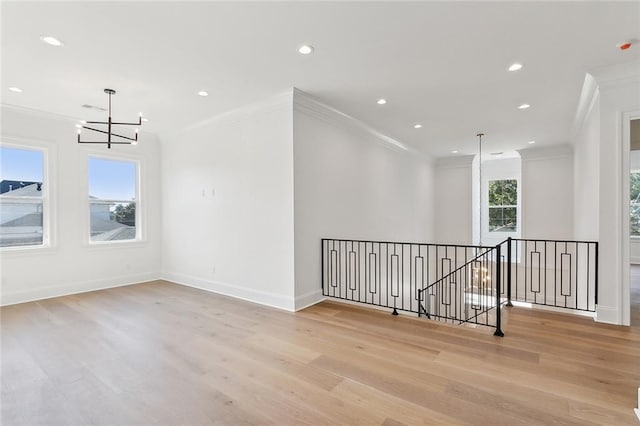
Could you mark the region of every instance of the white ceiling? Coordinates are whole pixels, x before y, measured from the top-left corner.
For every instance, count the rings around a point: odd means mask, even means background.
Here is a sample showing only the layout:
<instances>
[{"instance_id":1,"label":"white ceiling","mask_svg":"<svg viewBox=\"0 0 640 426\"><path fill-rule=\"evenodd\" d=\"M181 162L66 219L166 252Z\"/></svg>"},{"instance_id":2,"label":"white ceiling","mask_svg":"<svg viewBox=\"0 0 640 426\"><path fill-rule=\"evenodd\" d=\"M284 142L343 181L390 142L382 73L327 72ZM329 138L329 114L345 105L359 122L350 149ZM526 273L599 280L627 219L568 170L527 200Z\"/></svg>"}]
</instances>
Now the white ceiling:
<instances>
[{"instance_id":1,"label":"white ceiling","mask_svg":"<svg viewBox=\"0 0 640 426\"><path fill-rule=\"evenodd\" d=\"M2 102L87 119L103 119L105 114L80 108L82 104L106 105L105 87L115 88L114 119L131 119L141 110L150 118L144 129L160 134L285 91L294 86L367 123L383 133L434 156L448 156L453 149L462 154L475 152L477 131L483 131L488 152L524 148L529 140L537 140L536 146L568 142L585 72L600 66L640 59L640 44L621 52L615 44L640 36L640 2L468 3L333 3L325 2L279 3L140 2L120 3L22 3L2 2ZM52 35L64 41L64 47L55 48L40 42L40 35ZM297 53L297 47L304 42L315 46L315 53L306 57ZM520 72L508 73L506 67L517 60L526 66ZM523 102L533 105L523 112L515 107ZM211 94L205 98L195 95L202 88ZM384 107L375 103L382 96L389 101ZM10 86L22 87L23 93L7 91ZM424 125L420 130L413 129L415 122Z\"/></svg>"}]
</instances>

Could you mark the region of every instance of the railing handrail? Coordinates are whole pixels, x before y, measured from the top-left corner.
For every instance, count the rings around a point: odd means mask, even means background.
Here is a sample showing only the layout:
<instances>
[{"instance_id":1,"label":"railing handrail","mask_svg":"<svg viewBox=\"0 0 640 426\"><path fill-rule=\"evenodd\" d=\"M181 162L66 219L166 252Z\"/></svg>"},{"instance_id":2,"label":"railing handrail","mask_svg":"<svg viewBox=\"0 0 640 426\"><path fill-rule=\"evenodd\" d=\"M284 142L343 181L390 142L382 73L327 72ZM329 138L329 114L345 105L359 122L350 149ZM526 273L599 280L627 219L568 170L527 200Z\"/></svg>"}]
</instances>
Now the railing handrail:
<instances>
[{"instance_id":1,"label":"railing handrail","mask_svg":"<svg viewBox=\"0 0 640 426\"><path fill-rule=\"evenodd\" d=\"M566 240L544 239L518 238L512 238L510 237L498 244L502 245L508 242L509 240L514 241L519 241L542 242L546 242L567 243L593 244L598 244L598 241L584 240Z\"/></svg>"},{"instance_id":2,"label":"railing handrail","mask_svg":"<svg viewBox=\"0 0 640 426\"><path fill-rule=\"evenodd\" d=\"M382 241L368 240L329 238L323 238L320 240L325 241L348 242L370 243L381 244L391 244L414 245L429 246L448 247L465 248L469 248L488 249L495 248L495 246L472 245L456 244L424 243L426 242L411 242L389 241Z\"/></svg>"},{"instance_id":3,"label":"railing handrail","mask_svg":"<svg viewBox=\"0 0 640 426\"><path fill-rule=\"evenodd\" d=\"M437 284L441 281L447 278L456 273L463 268L467 267L470 263L474 262L479 258L496 249L496 246L487 248L489 249L466 262L462 265L449 273L430 284L422 288L421 291L424 291Z\"/></svg>"}]
</instances>

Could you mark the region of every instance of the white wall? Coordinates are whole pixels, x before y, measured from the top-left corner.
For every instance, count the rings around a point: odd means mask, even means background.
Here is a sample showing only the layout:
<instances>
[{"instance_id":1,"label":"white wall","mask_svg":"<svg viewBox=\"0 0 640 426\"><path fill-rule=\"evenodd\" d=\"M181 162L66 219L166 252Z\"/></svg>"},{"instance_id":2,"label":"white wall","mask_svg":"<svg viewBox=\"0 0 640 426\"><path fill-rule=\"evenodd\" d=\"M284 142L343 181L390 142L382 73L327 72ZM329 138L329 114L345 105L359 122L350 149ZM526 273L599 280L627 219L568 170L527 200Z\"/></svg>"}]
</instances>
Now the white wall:
<instances>
[{"instance_id":1,"label":"white wall","mask_svg":"<svg viewBox=\"0 0 640 426\"><path fill-rule=\"evenodd\" d=\"M435 242L465 245L472 244L472 218L473 214L472 199L472 166L473 156L461 156L437 159L435 173L435 197L433 205L435 220Z\"/></svg>"},{"instance_id":2,"label":"white wall","mask_svg":"<svg viewBox=\"0 0 640 426\"><path fill-rule=\"evenodd\" d=\"M587 75L583 91L584 117L580 117L576 132L572 140L574 155L574 234L576 239L587 240L597 240L599 233L599 170L600 110L599 92L592 76Z\"/></svg>"},{"instance_id":3,"label":"white wall","mask_svg":"<svg viewBox=\"0 0 640 426\"><path fill-rule=\"evenodd\" d=\"M599 190L600 285L598 319L602 321L628 325L630 320L629 289L629 232L628 228L629 154L628 139L624 145L623 134L629 130L623 128L625 114L635 113L640 115L640 63L630 63L606 68L594 72L600 91Z\"/></svg>"},{"instance_id":4,"label":"white wall","mask_svg":"<svg viewBox=\"0 0 640 426\"><path fill-rule=\"evenodd\" d=\"M640 63L630 62L601 68L593 71L587 76L580 101L573 141L576 154L575 167L575 184L576 190L575 207L576 239L598 239L600 256L599 283L599 297L597 309L597 321L628 325L630 321L629 308L629 200L629 132L627 120L633 115L640 116Z\"/></svg>"},{"instance_id":5,"label":"white wall","mask_svg":"<svg viewBox=\"0 0 640 426\"><path fill-rule=\"evenodd\" d=\"M434 173L431 160L401 148L402 144L377 133L362 123L319 103L307 95L296 90L294 96L295 219L296 309L318 300L321 296L320 242L322 238L335 238L392 241L433 242Z\"/></svg>"},{"instance_id":6,"label":"white wall","mask_svg":"<svg viewBox=\"0 0 640 426\"><path fill-rule=\"evenodd\" d=\"M477 228L481 220L482 224L482 245L489 246L494 246L499 244L509 237L514 238L520 238L523 227L522 219L523 191L522 192L523 183L521 177L521 160L517 154L512 152L511 157L496 159L490 159L484 158L482 162L482 218L474 217L474 223ZM489 182L493 180L505 180L507 179L516 179L518 182L517 194L520 201L520 207L517 218L518 226L516 232L489 232L489 205L488 201L489 187ZM477 181L479 174L477 170L477 161L476 159L473 173L474 179L475 194L473 206L473 212L474 216L479 216L479 202ZM474 237L479 233L475 227L475 232Z\"/></svg>"},{"instance_id":7,"label":"white wall","mask_svg":"<svg viewBox=\"0 0 640 426\"><path fill-rule=\"evenodd\" d=\"M483 180L485 180L484 202L486 203L486 181L494 179L518 178L520 183L519 193L521 200L520 234L522 238L536 238L565 239L573 237L573 156L569 145L526 149L517 152L521 158L508 158L483 161ZM441 158L436 162L435 212L437 241L443 243L452 242L463 244L478 243L478 210L477 159L471 156ZM498 235L491 240L486 232L483 236L483 244L496 244L505 239ZM486 225L487 213L485 208L483 221ZM552 209L548 206L557 206Z\"/></svg>"},{"instance_id":8,"label":"white wall","mask_svg":"<svg viewBox=\"0 0 640 426\"><path fill-rule=\"evenodd\" d=\"M0 252L1 260L1 279L0 300L2 305L126 284L141 282L159 278L160 262L160 187L152 183L160 181L160 147L154 135L142 133L140 143L136 146L117 146L109 150L105 146L83 145L76 144L76 130L72 119L41 112L2 105L1 109L2 119L2 143L28 147L44 148L48 151L49 186L52 211L50 216L52 236L51 247L32 249L4 249ZM89 155L103 155L140 161L141 188L139 213L142 217L143 242L120 242L102 246L89 245L87 164Z\"/></svg>"},{"instance_id":9,"label":"white wall","mask_svg":"<svg viewBox=\"0 0 640 426\"><path fill-rule=\"evenodd\" d=\"M521 158L522 191L524 195L522 201L522 235L534 239L551 239L560 240L573 238L574 225L573 208L573 155L570 145L557 145L549 147L539 147L519 150Z\"/></svg>"},{"instance_id":10,"label":"white wall","mask_svg":"<svg viewBox=\"0 0 640 426\"><path fill-rule=\"evenodd\" d=\"M163 276L169 280L289 310L294 310L293 177L292 97L290 92L259 104L232 111L172 134L162 135L163 159Z\"/></svg>"}]
</instances>

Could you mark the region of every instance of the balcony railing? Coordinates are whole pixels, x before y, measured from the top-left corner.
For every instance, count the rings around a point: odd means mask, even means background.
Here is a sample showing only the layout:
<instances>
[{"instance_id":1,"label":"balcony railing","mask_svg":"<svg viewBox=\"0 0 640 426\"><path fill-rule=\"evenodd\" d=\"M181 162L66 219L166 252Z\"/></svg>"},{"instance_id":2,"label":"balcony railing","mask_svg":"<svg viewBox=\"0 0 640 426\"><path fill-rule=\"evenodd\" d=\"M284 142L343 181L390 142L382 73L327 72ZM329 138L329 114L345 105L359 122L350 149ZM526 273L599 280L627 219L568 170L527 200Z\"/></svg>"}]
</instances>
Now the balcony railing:
<instances>
[{"instance_id":1,"label":"balcony railing","mask_svg":"<svg viewBox=\"0 0 640 426\"><path fill-rule=\"evenodd\" d=\"M501 306L517 301L566 309L594 311L597 303L598 277L598 243L590 241L508 239L496 246L482 246L334 239L321 239L322 263L322 281L323 296L392 309L394 316L403 311L454 324L471 323L495 328L495 335L502 336Z\"/></svg>"}]
</instances>

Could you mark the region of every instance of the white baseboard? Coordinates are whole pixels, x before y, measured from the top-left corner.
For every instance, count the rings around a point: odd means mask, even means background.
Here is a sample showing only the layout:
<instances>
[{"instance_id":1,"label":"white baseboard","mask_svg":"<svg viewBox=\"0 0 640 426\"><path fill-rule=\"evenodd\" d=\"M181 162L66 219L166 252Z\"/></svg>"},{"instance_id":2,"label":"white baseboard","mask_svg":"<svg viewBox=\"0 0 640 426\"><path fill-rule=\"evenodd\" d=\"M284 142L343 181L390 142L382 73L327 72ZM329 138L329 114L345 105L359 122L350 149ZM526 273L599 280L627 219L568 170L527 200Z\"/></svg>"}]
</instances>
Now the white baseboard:
<instances>
[{"instance_id":1,"label":"white baseboard","mask_svg":"<svg viewBox=\"0 0 640 426\"><path fill-rule=\"evenodd\" d=\"M156 272L135 274L113 277L107 279L91 280L62 285L36 288L17 292L5 293L0 294L0 306L5 306L56 297L57 297L93 291L110 288L125 286L160 279L160 274Z\"/></svg>"},{"instance_id":2,"label":"white baseboard","mask_svg":"<svg viewBox=\"0 0 640 426\"><path fill-rule=\"evenodd\" d=\"M299 311L308 307L316 304L326 299L323 295L321 289L320 289L304 294L295 298L295 310Z\"/></svg>"},{"instance_id":3,"label":"white baseboard","mask_svg":"<svg viewBox=\"0 0 640 426\"><path fill-rule=\"evenodd\" d=\"M618 311L616 308L607 306L600 305L596 305L596 314L595 321L603 323L613 324L616 325L620 325Z\"/></svg>"},{"instance_id":4,"label":"white baseboard","mask_svg":"<svg viewBox=\"0 0 640 426\"><path fill-rule=\"evenodd\" d=\"M295 312L295 301L293 297L253 289L223 282L201 278L185 274L169 272L166 271L162 273L162 279L178 284L224 295L268 306L292 312Z\"/></svg>"}]
</instances>

